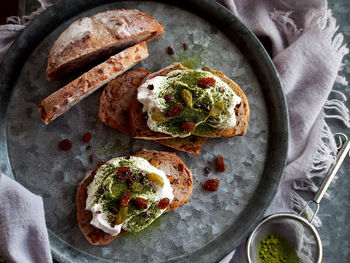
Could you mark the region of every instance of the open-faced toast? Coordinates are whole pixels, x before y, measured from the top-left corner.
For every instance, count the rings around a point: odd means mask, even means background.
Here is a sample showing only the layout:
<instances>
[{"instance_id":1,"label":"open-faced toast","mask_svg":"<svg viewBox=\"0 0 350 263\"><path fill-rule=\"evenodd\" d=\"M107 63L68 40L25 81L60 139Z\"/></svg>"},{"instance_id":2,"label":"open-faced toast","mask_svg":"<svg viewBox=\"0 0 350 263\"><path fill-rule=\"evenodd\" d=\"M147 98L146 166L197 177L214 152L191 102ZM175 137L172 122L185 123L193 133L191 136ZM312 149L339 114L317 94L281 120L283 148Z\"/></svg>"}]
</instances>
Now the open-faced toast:
<instances>
[{"instance_id":1,"label":"open-faced toast","mask_svg":"<svg viewBox=\"0 0 350 263\"><path fill-rule=\"evenodd\" d=\"M176 209L189 201L192 191L193 180L191 172L183 162L176 154L172 153L141 150L135 154L135 156L144 158L157 168L160 170L164 171L169 180L173 190L174 198L170 205L170 210ZM76 200L77 210L77 219L79 228L90 243L94 245L103 245L108 243L117 237L106 233L90 224L92 217L91 211L85 209L87 196L87 187L92 181L98 169L103 163L99 163L96 167L93 172L89 173L80 183L77 190Z\"/></svg>"},{"instance_id":2,"label":"open-faced toast","mask_svg":"<svg viewBox=\"0 0 350 263\"><path fill-rule=\"evenodd\" d=\"M62 88L53 93L42 101L38 106L41 119L47 124L65 112L77 103L108 82L149 56L145 41L141 43L133 46L111 57L106 61L91 69Z\"/></svg>"},{"instance_id":3,"label":"open-faced toast","mask_svg":"<svg viewBox=\"0 0 350 263\"><path fill-rule=\"evenodd\" d=\"M221 71L213 70L209 68L203 68L204 71L207 71L217 76L233 90L236 95L240 97L241 101L235 108L234 110L236 117L236 123L234 127L230 127L222 129L208 129L203 133L199 136L208 137L227 137L240 136L245 134L247 130L250 113L249 107L248 100L244 93L236 83L224 75ZM130 112L131 129L134 134L136 138L149 139L147 140L158 139L164 139L169 138L169 134L167 134L150 130L144 118L141 114L143 106L138 100L136 95L132 102ZM157 72L150 74L144 78L143 83L158 76L166 76L170 72L176 70L188 70L179 63L175 63Z\"/></svg>"},{"instance_id":4,"label":"open-faced toast","mask_svg":"<svg viewBox=\"0 0 350 263\"><path fill-rule=\"evenodd\" d=\"M99 112L98 115L101 121L112 128L128 133L135 133L134 128L134 122L139 121L138 127L145 125L145 129L147 129L147 125L143 117L141 105L136 98L137 88L145 77L152 72L142 69L136 69L119 76L110 82L104 90L100 98ZM200 154L201 147L207 139L206 137L191 136L184 138L173 138L170 136L163 136L160 138L168 138L166 139L157 139L155 141L171 148L196 154ZM133 118L133 122L130 122L130 116Z\"/></svg>"},{"instance_id":5,"label":"open-faced toast","mask_svg":"<svg viewBox=\"0 0 350 263\"><path fill-rule=\"evenodd\" d=\"M90 63L99 59L108 57L123 49L144 41L148 41L162 36L164 32L164 27L158 21L147 14L143 13L138 10L133 10L117 9L96 14L90 17L84 17L72 23L58 38L54 43L49 55L46 74L49 81L57 79L68 73L84 67Z\"/></svg>"}]
</instances>

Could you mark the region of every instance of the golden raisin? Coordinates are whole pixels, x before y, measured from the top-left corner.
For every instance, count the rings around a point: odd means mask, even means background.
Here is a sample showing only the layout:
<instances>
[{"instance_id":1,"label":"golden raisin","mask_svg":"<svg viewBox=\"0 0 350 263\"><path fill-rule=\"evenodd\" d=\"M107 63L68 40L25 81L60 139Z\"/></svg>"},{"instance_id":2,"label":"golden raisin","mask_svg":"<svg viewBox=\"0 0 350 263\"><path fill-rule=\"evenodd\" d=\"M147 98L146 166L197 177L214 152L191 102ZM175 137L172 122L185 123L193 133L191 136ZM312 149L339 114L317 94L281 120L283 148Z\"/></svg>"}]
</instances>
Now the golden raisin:
<instances>
[{"instance_id":1,"label":"golden raisin","mask_svg":"<svg viewBox=\"0 0 350 263\"><path fill-rule=\"evenodd\" d=\"M192 96L191 92L186 89L183 89L181 92L181 96L184 101L185 102L187 106L192 107Z\"/></svg>"},{"instance_id":2,"label":"golden raisin","mask_svg":"<svg viewBox=\"0 0 350 263\"><path fill-rule=\"evenodd\" d=\"M148 175L148 179L161 185L165 184L164 183L164 181L162 177L157 174L153 173L149 173Z\"/></svg>"},{"instance_id":3,"label":"golden raisin","mask_svg":"<svg viewBox=\"0 0 350 263\"><path fill-rule=\"evenodd\" d=\"M165 114L158 110L154 112L151 117L152 119L153 120L157 122L162 123L168 121L168 117L166 116L165 115Z\"/></svg>"},{"instance_id":4,"label":"golden raisin","mask_svg":"<svg viewBox=\"0 0 350 263\"><path fill-rule=\"evenodd\" d=\"M121 224L126 220L128 211L128 207L121 207L117 215L116 219L116 223L117 225Z\"/></svg>"},{"instance_id":5,"label":"golden raisin","mask_svg":"<svg viewBox=\"0 0 350 263\"><path fill-rule=\"evenodd\" d=\"M213 117L215 117L219 115L223 112L224 108L224 101L220 101L216 103L215 103L213 107L210 111L209 115Z\"/></svg>"}]
</instances>

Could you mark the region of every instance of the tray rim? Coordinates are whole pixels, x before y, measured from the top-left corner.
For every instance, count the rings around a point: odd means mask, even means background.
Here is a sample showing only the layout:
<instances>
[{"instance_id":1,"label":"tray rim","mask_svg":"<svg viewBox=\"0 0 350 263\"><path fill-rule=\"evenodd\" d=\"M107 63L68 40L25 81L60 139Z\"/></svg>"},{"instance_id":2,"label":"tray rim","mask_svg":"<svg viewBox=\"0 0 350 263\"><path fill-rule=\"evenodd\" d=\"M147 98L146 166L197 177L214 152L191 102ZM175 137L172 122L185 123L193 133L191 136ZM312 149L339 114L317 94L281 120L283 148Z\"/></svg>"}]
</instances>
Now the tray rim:
<instances>
[{"instance_id":1,"label":"tray rim","mask_svg":"<svg viewBox=\"0 0 350 263\"><path fill-rule=\"evenodd\" d=\"M250 201L262 205L259 211L249 211L243 210L238 219L244 217L250 218L242 225L245 230L241 230L241 238L232 243L226 240L232 241L229 231L229 226L221 235L211 242L190 254L181 256L175 259L171 259L165 262L186 262L191 261L210 262L219 261L237 246L263 217L265 211L275 195L282 179L288 150L288 139L289 127L288 114L285 97L282 90L282 85L277 72L268 54L255 35L230 11L215 1L209 0L189 0L185 1L167 0L150 0L180 7L201 17L215 25L238 46L230 35L235 32L236 41L247 45L247 50L240 50L249 62L261 86L267 104L271 104L271 107L267 107L269 115L269 140L267 152L267 160L275 160L275 162L266 162L262 176L263 180L259 184L257 190L253 195ZM69 0L62 0L50 7L43 12L26 27L22 33L11 46L1 62L0 67L0 120L5 120L0 123L0 144L4 146L0 154L0 171L14 179L12 172L7 150L6 131L6 113L11 94L12 88L17 80L17 74L33 51L42 40L57 27L67 20L87 10L103 5L116 2L130 2L126 0L87 0L83 1ZM111 262L111 261L97 258L85 252L72 247L48 229L52 254L54 258L61 262L72 262L83 259L96 262ZM260 83L270 83L274 89L268 88ZM261 56L249 56L248 51ZM261 194L265 195L265 199L260 198ZM274 144L270 145L272 137ZM258 67L261 72L256 72ZM9 67L5 65L16 65ZM62 254L63 250L67 255ZM144 2L139 0L134 1Z\"/></svg>"}]
</instances>

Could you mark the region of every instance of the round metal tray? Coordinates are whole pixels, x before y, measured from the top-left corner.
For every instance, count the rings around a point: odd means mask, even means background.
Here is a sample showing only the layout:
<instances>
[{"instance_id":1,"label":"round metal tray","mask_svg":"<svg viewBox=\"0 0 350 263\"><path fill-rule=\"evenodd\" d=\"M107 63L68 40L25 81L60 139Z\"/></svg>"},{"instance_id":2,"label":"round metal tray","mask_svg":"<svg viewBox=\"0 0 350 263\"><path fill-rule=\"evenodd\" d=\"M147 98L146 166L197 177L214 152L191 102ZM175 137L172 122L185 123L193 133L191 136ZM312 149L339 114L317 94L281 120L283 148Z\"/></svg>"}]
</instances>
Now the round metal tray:
<instances>
[{"instance_id":1,"label":"round metal tray","mask_svg":"<svg viewBox=\"0 0 350 263\"><path fill-rule=\"evenodd\" d=\"M288 118L285 100L278 75L267 53L254 35L229 11L215 2L207 0L173 1L121 1L93 0L87 1L64 0L49 8L29 25L11 47L0 66L0 146L0 171L12 177L36 194L43 196L52 252L55 259L62 262L112 262L214 262L221 259L241 242L262 217L279 186L286 160L288 135ZM186 63L190 62L197 67L206 66L221 70L240 85L250 101L251 115L248 131L245 136L226 139L209 139L204 145L200 156L183 153L178 153L194 174L194 186L191 201L182 207L163 216L149 228L139 233L122 235L106 246L94 247L88 243L78 229L75 217L75 193L77 184L92 166L87 157L93 152L98 159L106 159L144 148L162 150L171 150L151 142L137 140L103 125L97 118L97 113L100 91L94 93L48 126L41 122L36 106L45 97L68 82L69 78L51 84L45 80L45 72L48 54L53 42L70 23L81 17L116 8L137 8L155 17L166 27L163 38L148 43L150 57L137 66L155 71L177 60ZM227 172L207 175L203 171L205 166L213 166L213 161L218 153L224 155L227 166ZM221 182L220 189L213 194L202 190L203 181L214 177L219 178ZM59 140L69 137L73 142L73 150L63 153L56 148ZM92 150L88 151L80 138L87 130L93 134ZM165 51L170 44L175 47L175 56L169 56ZM190 48L187 52L181 48L185 41Z\"/></svg>"}]
</instances>

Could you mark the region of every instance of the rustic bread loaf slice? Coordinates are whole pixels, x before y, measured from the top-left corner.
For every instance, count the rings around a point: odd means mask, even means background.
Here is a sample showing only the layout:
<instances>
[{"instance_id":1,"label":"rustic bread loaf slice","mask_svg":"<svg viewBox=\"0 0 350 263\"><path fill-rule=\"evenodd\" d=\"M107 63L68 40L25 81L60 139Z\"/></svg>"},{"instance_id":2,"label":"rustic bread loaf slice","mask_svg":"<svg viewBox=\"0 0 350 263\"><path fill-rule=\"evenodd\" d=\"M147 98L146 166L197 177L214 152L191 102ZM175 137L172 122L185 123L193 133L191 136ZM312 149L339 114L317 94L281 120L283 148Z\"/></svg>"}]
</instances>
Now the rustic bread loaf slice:
<instances>
[{"instance_id":1,"label":"rustic bread loaf slice","mask_svg":"<svg viewBox=\"0 0 350 263\"><path fill-rule=\"evenodd\" d=\"M174 198L170 206L170 210L176 209L189 201L192 191L193 180L191 172L183 162L176 154L172 153L141 150L134 155L140 157L141 157L147 160L159 169L164 171L170 182L173 189ZM103 163L102 161L96 165L95 169L84 178L78 185L76 198L77 212L77 221L80 229L88 241L93 245L103 245L108 243L117 237L104 232L90 224L92 217L91 211L85 209L87 196L87 187L92 181L98 169ZM126 231L122 231L119 235Z\"/></svg>"},{"instance_id":2,"label":"rustic bread loaf slice","mask_svg":"<svg viewBox=\"0 0 350 263\"><path fill-rule=\"evenodd\" d=\"M136 69L119 76L110 82L104 90L100 98L99 113L98 115L101 121L112 128L128 133L133 133L130 124L129 111L131 103L134 102L137 91L137 89L144 77L150 74L151 72L141 69ZM206 139L203 137L191 136L187 138L175 138L164 140L155 140L155 141L172 148L179 150L196 154L200 154L200 150ZM140 121L147 126L142 116L142 109L138 107L139 112L137 114L141 119ZM140 104L137 100L136 103Z\"/></svg>"},{"instance_id":3,"label":"rustic bread loaf slice","mask_svg":"<svg viewBox=\"0 0 350 263\"><path fill-rule=\"evenodd\" d=\"M49 81L58 79L68 73L84 67L91 62L104 57L106 58L111 55L121 50L141 42L151 40L160 37L164 34L164 27L158 21L147 14L143 13L138 10L133 10L117 9L96 14L90 17L84 17L72 23L58 38L54 43L49 55L46 74Z\"/></svg>"},{"instance_id":4,"label":"rustic bread loaf slice","mask_svg":"<svg viewBox=\"0 0 350 263\"><path fill-rule=\"evenodd\" d=\"M236 116L236 126L224 129L216 129L208 130L202 137L227 137L240 136L245 134L247 130L250 113L249 107L248 100L246 96L239 86L233 81L224 75L221 71L215 70L208 68L203 68L203 70L207 71L212 73L218 77L223 81L229 85L232 89L242 100L240 104L236 106L235 110ZM161 133L159 132L155 132L149 129L145 120L140 116L139 112L142 111L142 104L138 102L136 96L131 105L130 115L131 125L132 131L136 134L135 138L148 139L148 140L155 139L162 139L169 138L168 134ZM150 74L143 79L142 83L157 76L166 76L170 72L174 70L186 70L187 68L183 66L179 63L175 63L157 72Z\"/></svg>"},{"instance_id":5,"label":"rustic bread loaf slice","mask_svg":"<svg viewBox=\"0 0 350 263\"><path fill-rule=\"evenodd\" d=\"M100 98L99 110L98 115L101 121L111 128L117 129L123 132L127 133L131 133L130 124L129 113L129 109L131 102L137 91L137 88L140 84L144 77L151 73L150 71L142 69L135 69L135 70L125 73L110 81L106 87L103 91Z\"/></svg>"},{"instance_id":6,"label":"rustic bread loaf slice","mask_svg":"<svg viewBox=\"0 0 350 263\"><path fill-rule=\"evenodd\" d=\"M58 90L43 100L38 106L41 119L47 124L65 112L77 103L108 82L144 59L148 57L148 50L145 42L133 46L111 57L106 61L93 68L62 88Z\"/></svg>"}]
</instances>

